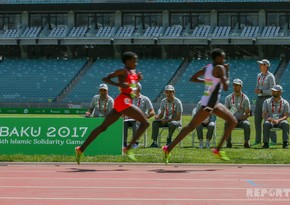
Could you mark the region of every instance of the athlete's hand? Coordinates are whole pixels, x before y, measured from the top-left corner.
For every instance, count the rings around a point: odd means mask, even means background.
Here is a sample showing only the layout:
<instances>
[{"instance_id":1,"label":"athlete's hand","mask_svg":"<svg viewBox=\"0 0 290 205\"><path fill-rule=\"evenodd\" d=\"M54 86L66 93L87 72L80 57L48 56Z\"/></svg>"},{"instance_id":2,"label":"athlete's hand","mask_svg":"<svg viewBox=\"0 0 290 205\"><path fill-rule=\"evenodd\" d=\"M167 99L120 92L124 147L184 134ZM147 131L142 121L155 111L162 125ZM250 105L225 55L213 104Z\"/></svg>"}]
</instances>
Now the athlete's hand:
<instances>
[{"instance_id":1,"label":"athlete's hand","mask_svg":"<svg viewBox=\"0 0 290 205\"><path fill-rule=\"evenodd\" d=\"M129 86L129 84L125 82L121 83L120 87L124 88L128 88Z\"/></svg>"},{"instance_id":2,"label":"athlete's hand","mask_svg":"<svg viewBox=\"0 0 290 205\"><path fill-rule=\"evenodd\" d=\"M86 117L90 117L91 113L89 112L87 112L85 113Z\"/></svg>"},{"instance_id":3,"label":"athlete's hand","mask_svg":"<svg viewBox=\"0 0 290 205\"><path fill-rule=\"evenodd\" d=\"M224 64L224 67L227 73L229 70L229 64Z\"/></svg>"},{"instance_id":4,"label":"athlete's hand","mask_svg":"<svg viewBox=\"0 0 290 205\"><path fill-rule=\"evenodd\" d=\"M138 79L139 81L143 79L143 75L142 72L140 72L136 75L138 75Z\"/></svg>"}]
</instances>

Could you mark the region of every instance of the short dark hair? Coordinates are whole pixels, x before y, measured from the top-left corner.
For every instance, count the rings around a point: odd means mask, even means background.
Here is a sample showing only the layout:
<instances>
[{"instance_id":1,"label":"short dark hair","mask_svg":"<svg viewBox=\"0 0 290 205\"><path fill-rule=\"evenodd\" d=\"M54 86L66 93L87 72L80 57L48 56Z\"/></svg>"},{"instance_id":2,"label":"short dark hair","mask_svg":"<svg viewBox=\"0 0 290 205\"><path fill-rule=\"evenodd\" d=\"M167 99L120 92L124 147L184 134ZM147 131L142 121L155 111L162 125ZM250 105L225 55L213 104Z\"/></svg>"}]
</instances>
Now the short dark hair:
<instances>
[{"instance_id":1,"label":"short dark hair","mask_svg":"<svg viewBox=\"0 0 290 205\"><path fill-rule=\"evenodd\" d=\"M210 54L211 54L212 61L213 60L217 59L215 58L222 55L223 52L224 54L224 50L223 50L219 48L216 48L212 50Z\"/></svg>"},{"instance_id":2,"label":"short dark hair","mask_svg":"<svg viewBox=\"0 0 290 205\"><path fill-rule=\"evenodd\" d=\"M137 57L137 54L133 52L124 52L122 56L122 61L125 65L126 61L127 61Z\"/></svg>"}]
</instances>

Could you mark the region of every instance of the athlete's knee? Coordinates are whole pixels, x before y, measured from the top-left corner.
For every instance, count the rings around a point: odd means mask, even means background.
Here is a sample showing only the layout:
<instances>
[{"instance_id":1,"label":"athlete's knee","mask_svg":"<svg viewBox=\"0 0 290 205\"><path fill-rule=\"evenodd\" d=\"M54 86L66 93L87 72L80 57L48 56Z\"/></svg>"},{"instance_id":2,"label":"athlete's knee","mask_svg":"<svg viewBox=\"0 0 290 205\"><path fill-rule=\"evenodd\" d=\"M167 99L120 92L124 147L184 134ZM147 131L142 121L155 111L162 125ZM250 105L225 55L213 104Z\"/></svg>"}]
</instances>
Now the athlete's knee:
<instances>
[{"instance_id":1,"label":"athlete's knee","mask_svg":"<svg viewBox=\"0 0 290 205\"><path fill-rule=\"evenodd\" d=\"M230 119L230 120L225 123L227 123L227 127L231 128L235 128L237 126L238 122L236 118L234 118Z\"/></svg>"}]
</instances>

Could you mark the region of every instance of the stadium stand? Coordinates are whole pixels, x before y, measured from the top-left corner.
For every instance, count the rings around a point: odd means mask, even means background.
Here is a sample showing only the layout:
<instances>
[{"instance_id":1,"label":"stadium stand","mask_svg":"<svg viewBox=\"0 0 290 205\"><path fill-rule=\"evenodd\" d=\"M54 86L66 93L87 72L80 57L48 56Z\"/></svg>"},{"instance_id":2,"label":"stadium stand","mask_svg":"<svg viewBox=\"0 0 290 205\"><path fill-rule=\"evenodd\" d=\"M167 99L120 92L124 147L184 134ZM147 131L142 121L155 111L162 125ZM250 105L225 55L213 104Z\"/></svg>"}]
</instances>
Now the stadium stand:
<instances>
[{"instance_id":1,"label":"stadium stand","mask_svg":"<svg viewBox=\"0 0 290 205\"><path fill-rule=\"evenodd\" d=\"M82 67L85 64L86 60L14 60L6 60L0 64L0 80L1 94L0 98L2 102L4 101L15 102L13 101L22 102L28 101L31 102L47 102L48 97L55 98L77 73Z\"/></svg>"},{"instance_id":2,"label":"stadium stand","mask_svg":"<svg viewBox=\"0 0 290 205\"><path fill-rule=\"evenodd\" d=\"M258 26L245 26L242 31L241 33L241 37L255 37L259 35L259 30L260 30Z\"/></svg>"},{"instance_id":3,"label":"stadium stand","mask_svg":"<svg viewBox=\"0 0 290 205\"><path fill-rule=\"evenodd\" d=\"M277 37L279 35L280 27L281 26L268 26L264 27L264 28L261 35L263 37Z\"/></svg>"},{"instance_id":4,"label":"stadium stand","mask_svg":"<svg viewBox=\"0 0 290 205\"><path fill-rule=\"evenodd\" d=\"M8 38L15 38L19 36L19 30L17 29L9 29L5 30L5 31L3 35L3 37Z\"/></svg>"},{"instance_id":5,"label":"stadium stand","mask_svg":"<svg viewBox=\"0 0 290 205\"><path fill-rule=\"evenodd\" d=\"M87 27L73 27L71 31L69 32L68 36L73 37L84 37L88 29Z\"/></svg>"},{"instance_id":6,"label":"stadium stand","mask_svg":"<svg viewBox=\"0 0 290 205\"><path fill-rule=\"evenodd\" d=\"M174 25L176 26L169 27L166 29L163 36L168 37L176 37L181 35L182 29L183 29L181 25Z\"/></svg>"},{"instance_id":7,"label":"stadium stand","mask_svg":"<svg viewBox=\"0 0 290 205\"><path fill-rule=\"evenodd\" d=\"M100 59L102 60L97 60L92 66L89 71L85 74L81 80L66 97L64 100L66 102L72 101L73 102L90 102L93 96L97 94L98 92L98 85L102 83L102 78L104 77L115 70L119 68L122 68L123 66L120 60L116 59ZM118 91L114 86L108 85L109 87L109 95L113 97L113 98L117 96L118 92Z\"/></svg>"},{"instance_id":8,"label":"stadium stand","mask_svg":"<svg viewBox=\"0 0 290 205\"><path fill-rule=\"evenodd\" d=\"M91 3L91 0L44 0L46 1L42 0L8 0L9 4L49 4L47 3L52 4L65 4L82 3Z\"/></svg>"},{"instance_id":9,"label":"stadium stand","mask_svg":"<svg viewBox=\"0 0 290 205\"><path fill-rule=\"evenodd\" d=\"M27 27L24 31L21 36L24 37L30 38L34 38L38 36L41 30L41 27Z\"/></svg>"},{"instance_id":10,"label":"stadium stand","mask_svg":"<svg viewBox=\"0 0 290 205\"><path fill-rule=\"evenodd\" d=\"M129 26L127 27L120 27L117 32L115 36L118 37L130 37L132 36L135 29L133 26Z\"/></svg>"},{"instance_id":11,"label":"stadium stand","mask_svg":"<svg viewBox=\"0 0 290 205\"><path fill-rule=\"evenodd\" d=\"M192 33L193 38L194 37L207 37L209 34L211 27L209 26L196 26Z\"/></svg>"},{"instance_id":12,"label":"stadium stand","mask_svg":"<svg viewBox=\"0 0 290 205\"><path fill-rule=\"evenodd\" d=\"M96 37L108 37L113 36L116 29L115 27L103 27L99 28L96 34Z\"/></svg>"},{"instance_id":13,"label":"stadium stand","mask_svg":"<svg viewBox=\"0 0 290 205\"><path fill-rule=\"evenodd\" d=\"M143 76L142 85L142 93L147 96L153 101L157 97L174 74L180 65L182 60L169 59L165 60L159 59L151 59L149 60L139 60L137 70L142 72ZM91 68L86 74L83 78L76 86L72 91L64 100L66 102L70 101L75 102L89 102L92 98L97 92L97 88L100 83L102 83L102 78L118 68L122 68L123 66L120 60L116 59L100 59L102 60L97 60ZM119 92L117 88L113 86L109 85L109 92L111 97L116 97Z\"/></svg>"},{"instance_id":14,"label":"stadium stand","mask_svg":"<svg viewBox=\"0 0 290 205\"><path fill-rule=\"evenodd\" d=\"M148 27L145 31L143 35L145 37L157 37L162 35L163 27Z\"/></svg>"},{"instance_id":15,"label":"stadium stand","mask_svg":"<svg viewBox=\"0 0 290 205\"><path fill-rule=\"evenodd\" d=\"M290 73L290 63L289 63L284 72L281 79L280 78L280 83L283 88L283 98L287 100L288 100L289 103L290 101L290 91L289 93L290 87L290 83L289 79Z\"/></svg>"},{"instance_id":16,"label":"stadium stand","mask_svg":"<svg viewBox=\"0 0 290 205\"><path fill-rule=\"evenodd\" d=\"M143 76L142 85L142 93L147 96L153 101L157 98L160 93L169 82L179 67L181 65L182 61L178 59L152 59L148 60L139 60L138 69L142 72Z\"/></svg>"},{"instance_id":17,"label":"stadium stand","mask_svg":"<svg viewBox=\"0 0 290 205\"><path fill-rule=\"evenodd\" d=\"M197 71L204 66L210 61L206 60L193 60L188 67L179 80L175 86L176 92L176 97L180 99L183 103L197 103L197 102L202 94L204 89L204 85L203 84L195 83L194 84L189 82L189 78Z\"/></svg>"},{"instance_id":18,"label":"stadium stand","mask_svg":"<svg viewBox=\"0 0 290 205\"><path fill-rule=\"evenodd\" d=\"M215 28L211 36L214 37L228 37L230 35L231 27L229 26L218 26L220 27L215 27Z\"/></svg>"},{"instance_id":19,"label":"stadium stand","mask_svg":"<svg viewBox=\"0 0 290 205\"><path fill-rule=\"evenodd\" d=\"M68 31L68 27L63 25L59 25L59 26L53 28L49 34L48 37L64 37L66 36Z\"/></svg>"}]
</instances>

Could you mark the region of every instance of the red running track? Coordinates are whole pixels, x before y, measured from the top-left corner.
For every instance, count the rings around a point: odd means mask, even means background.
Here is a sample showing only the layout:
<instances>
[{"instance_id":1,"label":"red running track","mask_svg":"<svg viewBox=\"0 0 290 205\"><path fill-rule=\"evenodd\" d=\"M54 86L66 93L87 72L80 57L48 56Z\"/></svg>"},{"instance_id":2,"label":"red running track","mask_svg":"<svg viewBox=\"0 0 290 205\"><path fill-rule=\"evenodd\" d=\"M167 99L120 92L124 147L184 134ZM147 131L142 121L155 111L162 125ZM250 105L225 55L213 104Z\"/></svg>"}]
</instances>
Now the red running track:
<instances>
[{"instance_id":1,"label":"red running track","mask_svg":"<svg viewBox=\"0 0 290 205\"><path fill-rule=\"evenodd\" d=\"M121 165L113 164L88 164L79 166L75 165L61 164L56 165L34 164L4 164L0 169L0 205L109 205L137 205L141 204L160 205L166 204L171 205L187 204L220 205L240 205L249 204L262 205L269 204L290 205L290 176L289 167L261 166L250 166L234 165L230 166L212 165L159 165L125 164Z\"/></svg>"}]
</instances>

